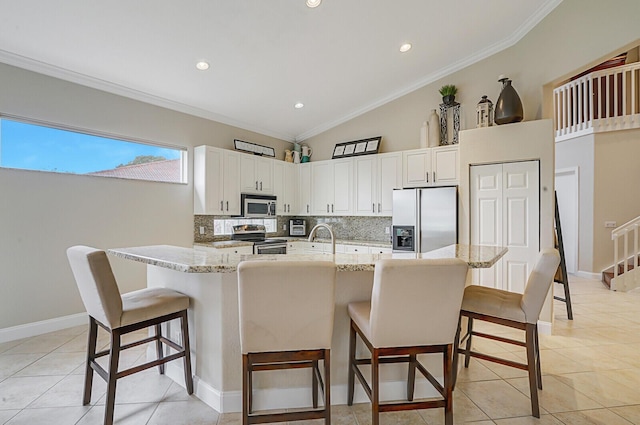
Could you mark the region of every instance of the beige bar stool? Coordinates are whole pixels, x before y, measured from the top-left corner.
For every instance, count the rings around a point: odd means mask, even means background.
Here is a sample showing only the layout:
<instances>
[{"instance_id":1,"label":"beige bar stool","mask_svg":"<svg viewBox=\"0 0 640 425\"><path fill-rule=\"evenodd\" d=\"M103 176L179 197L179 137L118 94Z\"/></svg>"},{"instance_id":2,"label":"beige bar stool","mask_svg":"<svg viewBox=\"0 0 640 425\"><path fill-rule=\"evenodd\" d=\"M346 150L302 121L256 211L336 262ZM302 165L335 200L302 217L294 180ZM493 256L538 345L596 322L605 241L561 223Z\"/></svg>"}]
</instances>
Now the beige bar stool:
<instances>
[{"instance_id":1,"label":"beige bar stool","mask_svg":"<svg viewBox=\"0 0 640 425\"><path fill-rule=\"evenodd\" d=\"M238 265L240 338L243 364L242 389L243 425L270 422L282 422L325 418L325 424L329 425L331 420L330 381L330 351L333 328L335 302L334 298L336 270L335 263L326 261L267 261L255 260L242 262ZM312 368L312 397L313 409L283 413L253 413L252 404L253 371L259 371L298 368ZM322 409L318 409L318 387L324 391L324 405ZM324 382L320 373L319 360L324 362Z\"/></svg>"},{"instance_id":2,"label":"beige bar stool","mask_svg":"<svg viewBox=\"0 0 640 425\"><path fill-rule=\"evenodd\" d=\"M85 307L89 316L89 335L83 399L83 405L89 404L91 400L93 370L107 382L107 387L104 424L109 425L113 424L116 383L118 379L155 366L159 367L160 374L164 374L164 363L184 357L184 368L186 387L189 394L193 393L187 318L187 309L189 305L189 298L179 292L163 288L152 288L139 290L121 295L107 257L104 251L84 246L75 246L67 249L67 256ZM121 371L117 371L120 351L149 342L155 342L158 359ZM162 336L161 331L161 323L181 318L182 346ZM121 336L151 326L155 327L155 335L126 345L121 345ZM111 334L111 349L96 353L98 325ZM107 372L95 359L109 354L109 368ZM163 343L177 352L166 356L163 352Z\"/></svg>"},{"instance_id":3,"label":"beige bar stool","mask_svg":"<svg viewBox=\"0 0 640 425\"><path fill-rule=\"evenodd\" d=\"M465 354L465 367L469 366L470 356L528 371L532 410L532 415L539 418L538 388L542 388L537 321L560 261L560 257L558 251L554 249L545 249L539 254L535 265L529 277L524 293L520 294L497 289L474 285L467 287L465 291L460 316L468 318L468 324L466 337L466 349L457 349L455 366L457 371L457 353ZM524 364L473 351L471 348L473 336L485 338L526 347L527 363ZM473 331L474 320L481 320L525 331L525 342L479 332Z\"/></svg>"},{"instance_id":4,"label":"beige bar stool","mask_svg":"<svg viewBox=\"0 0 640 425\"><path fill-rule=\"evenodd\" d=\"M459 314L468 268L467 263L457 259L434 260L420 259L389 259L378 261L375 266L374 279L371 301L351 303L347 307L351 320L348 383L348 405L352 405L354 396L354 377L357 376L372 404L372 425L379 425L379 412L445 407L445 424L453 425L453 400L452 396L453 374L452 362ZM380 403L379 364L408 362L407 402ZM414 401L415 372L417 368L442 396L442 400L430 400ZM417 354L442 353L443 359L444 387L417 359ZM371 353L371 358L362 359L356 358L356 334L360 337ZM359 365L371 365L371 388L367 383Z\"/></svg>"}]
</instances>

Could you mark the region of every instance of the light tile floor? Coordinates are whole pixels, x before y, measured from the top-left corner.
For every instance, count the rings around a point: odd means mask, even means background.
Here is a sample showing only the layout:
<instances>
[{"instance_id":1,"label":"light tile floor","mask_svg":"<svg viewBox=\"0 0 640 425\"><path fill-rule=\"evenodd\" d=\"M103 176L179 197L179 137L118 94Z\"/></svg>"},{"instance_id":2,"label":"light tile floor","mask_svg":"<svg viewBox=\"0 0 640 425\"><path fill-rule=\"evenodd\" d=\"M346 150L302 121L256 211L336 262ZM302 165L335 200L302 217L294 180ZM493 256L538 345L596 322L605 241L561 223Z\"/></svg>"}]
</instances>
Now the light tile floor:
<instances>
[{"instance_id":1,"label":"light tile floor","mask_svg":"<svg viewBox=\"0 0 640 425\"><path fill-rule=\"evenodd\" d=\"M512 368L473 359L469 368L460 370L454 401L454 423L485 425L565 424L570 425L597 424L640 424L640 292L619 293L606 290L600 282L573 277L571 283L574 313L574 321L567 321L565 304L555 301L555 321L553 335L540 337L544 390L539 392L543 417L538 420L531 416L526 373ZM103 419L105 384L98 376L94 378L94 390L91 406L81 406L86 336L86 327L79 327L26 339L0 344L0 424L100 425ZM115 415L117 424L180 425L237 425L241 423L239 414L219 414L164 376L160 376L155 368L118 381ZM445 423L442 409L381 414L382 425L427 425ZM359 404L352 407L336 405L333 409L333 423L340 425L370 425L370 404ZM524 349L477 338L474 344L478 350L521 360L525 359ZM145 346L126 351L121 360L121 367L144 361ZM505 335L522 337L521 332L492 327ZM101 334L100 344L107 345L106 335ZM560 285L555 285L556 293L561 291Z\"/></svg>"}]
</instances>

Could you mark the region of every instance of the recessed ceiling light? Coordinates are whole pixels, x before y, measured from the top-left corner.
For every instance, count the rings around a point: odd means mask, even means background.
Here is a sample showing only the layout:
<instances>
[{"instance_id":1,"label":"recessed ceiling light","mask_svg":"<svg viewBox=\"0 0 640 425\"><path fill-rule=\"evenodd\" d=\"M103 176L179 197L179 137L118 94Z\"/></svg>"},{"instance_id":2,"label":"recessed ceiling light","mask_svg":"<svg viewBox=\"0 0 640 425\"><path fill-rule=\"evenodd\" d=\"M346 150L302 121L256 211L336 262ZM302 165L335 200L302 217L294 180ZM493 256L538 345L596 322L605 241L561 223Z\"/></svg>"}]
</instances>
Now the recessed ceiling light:
<instances>
[{"instance_id":1,"label":"recessed ceiling light","mask_svg":"<svg viewBox=\"0 0 640 425\"><path fill-rule=\"evenodd\" d=\"M400 46L400 52L404 53L408 51L412 48L412 45L409 43L405 43Z\"/></svg>"},{"instance_id":2,"label":"recessed ceiling light","mask_svg":"<svg viewBox=\"0 0 640 425\"><path fill-rule=\"evenodd\" d=\"M303 108L304 106L304 104L300 102L297 102L294 106L294 108L299 109Z\"/></svg>"},{"instance_id":3,"label":"recessed ceiling light","mask_svg":"<svg viewBox=\"0 0 640 425\"><path fill-rule=\"evenodd\" d=\"M203 71L209 69L210 66L208 62L204 61L200 61L196 63L196 68L199 70Z\"/></svg>"},{"instance_id":4,"label":"recessed ceiling light","mask_svg":"<svg viewBox=\"0 0 640 425\"><path fill-rule=\"evenodd\" d=\"M310 8L314 8L320 5L320 4L322 0L306 0L306 5Z\"/></svg>"}]
</instances>

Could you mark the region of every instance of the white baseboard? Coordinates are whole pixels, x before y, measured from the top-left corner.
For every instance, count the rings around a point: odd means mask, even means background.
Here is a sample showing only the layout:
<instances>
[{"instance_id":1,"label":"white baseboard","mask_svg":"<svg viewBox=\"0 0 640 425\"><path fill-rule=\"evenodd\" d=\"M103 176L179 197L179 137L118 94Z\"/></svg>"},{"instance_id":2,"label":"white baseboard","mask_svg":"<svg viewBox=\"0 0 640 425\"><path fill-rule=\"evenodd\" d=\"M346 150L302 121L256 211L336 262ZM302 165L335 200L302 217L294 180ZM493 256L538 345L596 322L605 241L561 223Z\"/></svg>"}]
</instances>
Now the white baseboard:
<instances>
[{"instance_id":1,"label":"white baseboard","mask_svg":"<svg viewBox=\"0 0 640 425\"><path fill-rule=\"evenodd\" d=\"M539 334L550 335L552 334L552 323L550 322L542 321L538 321L537 326L538 324L538 332Z\"/></svg>"},{"instance_id":2,"label":"white baseboard","mask_svg":"<svg viewBox=\"0 0 640 425\"><path fill-rule=\"evenodd\" d=\"M0 343L26 338L64 329L88 324L88 317L86 313L77 314L51 319L0 329Z\"/></svg>"},{"instance_id":3,"label":"white baseboard","mask_svg":"<svg viewBox=\"0 0 640 425\"><path fill-rule=\"evenodd\" d=\"M282 388L254 390L253 395L254 409L259 410L271 408L292 408L309 407L311 399L311 388ZM221 413L242 412L242 396L241 391L220 391L203 382L196 376L194 380L194 392L196 397L215 410ZM382 383L381 390L382 401L387 400L404 400L406 396L406 381L395 381ZM441 396L425 379L420 379L418 374L416 378L415 398L431 398ZM338 405L347 404L347 385L331 385L331 392L332 405ZM175 361L166 365L165 374L178 384L184 387L184 376L182 368ZM356 380L354 403L364 403L370 401ZM442 384L442 378L437 378Z\"/></svg>"},{"instance_id":4,"label":"white baseboard","mask_svg":"<svg viewBox=\"0 0 640 425\"><path fill-rule=\"evenodd\" d=\"M574 273L572 273L572 274L579 277L587 279L599 280L603 279L601 273L595 273L583 271L578 271Z\"/></svg>"}]
</instances>

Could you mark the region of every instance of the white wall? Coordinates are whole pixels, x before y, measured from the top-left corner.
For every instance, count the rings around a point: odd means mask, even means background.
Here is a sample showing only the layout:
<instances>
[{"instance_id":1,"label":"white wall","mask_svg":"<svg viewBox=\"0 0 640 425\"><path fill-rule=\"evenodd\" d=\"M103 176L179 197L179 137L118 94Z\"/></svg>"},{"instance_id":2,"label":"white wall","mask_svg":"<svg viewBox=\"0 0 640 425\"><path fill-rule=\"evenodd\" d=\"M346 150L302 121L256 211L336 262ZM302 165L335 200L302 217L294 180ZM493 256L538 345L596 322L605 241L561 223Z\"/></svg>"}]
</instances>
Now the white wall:
<instances>
[{"instance_id":1,"label":"white wall","mask_svg":"<svg viewBox=\"0 0 640 425\"><path fill-rule=\"evenodd\" d=\"M593 239L594 185L594 134L570 139L556 143L555 150L556 169L562 169L574 167L578 167L578 190L579 194L578 217L578 240L579 245L577 271L591 273L593 270L593 251L594 243Z\"/></svg>"},{"instance_id":2,"label":"white wall","mask_svg":"<svg viewBox=\"0 0 640 425\"><path fill-rule=\"evenodd\" d=\"M0 169L0 329L84 312L64 251L73 244L85 244L103 248L156 244L191 245L193 240L193 210L191 169L189 175L189 184L168 184L6 169ZM192 146L206 144L231 149L235 138L273 146L280 158L289 143L219 123L168 110L5 65L0 64L0 114L7 114L130 138L188 147L191 168ZM131 262L111 258L123 292L146 286L144 266Z\"/></svg>"},{"instance_id":3,"label":"white wall","mask_svg":"<svg viewBox=\"0 0 640 425\"><path fill-rule=\"evenodd\" d=\"M564 0L555 10L512 47L406 95L312 138L306 141L314 150L314 160L330 159L335 143L382 135L381 152L387 152L418 148L420 129L430 109L437 109L441 99L438 90L443 84L455 84L459 89L456 101L461 102L461 129L475 128L475 108L482 95L487 95L495 104L502 86L497 81L499 75L503 74L513 79L513 85L523 101L525 121L552 117L551 109L546 107L549 99L543 100L543 87L550 82L566 78L577 69L584 69L624 47L640 38L640 27L637 23L637 18L640 14L640 0ZM446 36L436 42L446 44ZM487 23L494 26L500 23Z\"/></svg>"}]
</instances>

